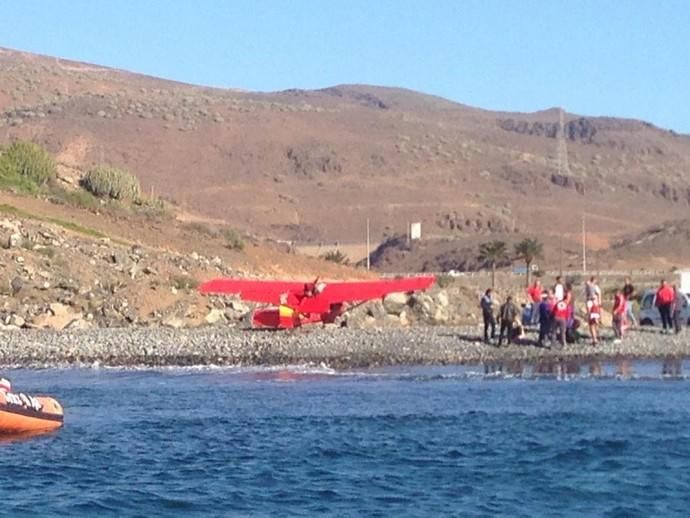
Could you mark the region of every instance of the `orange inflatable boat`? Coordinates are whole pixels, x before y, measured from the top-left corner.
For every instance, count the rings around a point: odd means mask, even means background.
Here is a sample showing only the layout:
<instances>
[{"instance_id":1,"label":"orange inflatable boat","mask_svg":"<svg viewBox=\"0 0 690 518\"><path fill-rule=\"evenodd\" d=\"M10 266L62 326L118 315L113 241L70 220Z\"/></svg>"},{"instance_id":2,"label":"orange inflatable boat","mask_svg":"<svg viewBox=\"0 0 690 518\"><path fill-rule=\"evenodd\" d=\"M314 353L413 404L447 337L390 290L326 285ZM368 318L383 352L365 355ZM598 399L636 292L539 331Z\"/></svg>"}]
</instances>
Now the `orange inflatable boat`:
<instances>
[{"instance_id":1,"label":"orange inflatable boat","mask_svg":"<svg viewBox=\"0 0 690 518\"><path fill-rule=\"evenodd\" d=\"M61 405L54 398L38 396L34 397L21 393L11 393L9 381L0 378L0 434L21 434L54 430L62 426L64 417Z\"/></svg>"}]
</instances>

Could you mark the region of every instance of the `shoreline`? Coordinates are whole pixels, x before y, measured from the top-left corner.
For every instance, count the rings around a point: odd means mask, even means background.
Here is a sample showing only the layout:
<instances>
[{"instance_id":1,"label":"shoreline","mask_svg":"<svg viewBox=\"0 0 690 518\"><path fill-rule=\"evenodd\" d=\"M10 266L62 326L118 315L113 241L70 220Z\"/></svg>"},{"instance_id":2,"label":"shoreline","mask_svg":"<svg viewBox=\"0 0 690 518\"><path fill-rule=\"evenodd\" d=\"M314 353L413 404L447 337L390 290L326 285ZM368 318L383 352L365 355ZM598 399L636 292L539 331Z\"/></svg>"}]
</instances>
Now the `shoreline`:
<instances>
[{"instance_id":1,"label":"shoreline","mask_svg":"<svg viewBox=\"0 0 690 518\"><path fill-rule=\"evenodd\" d=\"M599 345L593 348L585 338L578 344L568 344L562 349L550 349L520 344L500 348L482 343L478 327L426 327L355 329L331 328L305 328L293 331L260 331L216 326L190 329L148 328L105 328L64 331L30 330L5 332L0 350L0 366L37 368L83 366L123 367L216 366L273 366L303 364L321 365L336 369L369 368L410 365L445 365L495 362L538 362L549 363L574 361L653 360L690 358L690 334L665 335L653 330L634 331L620 343L614 343L608 331Z\"/></svg>"}]
</instances>

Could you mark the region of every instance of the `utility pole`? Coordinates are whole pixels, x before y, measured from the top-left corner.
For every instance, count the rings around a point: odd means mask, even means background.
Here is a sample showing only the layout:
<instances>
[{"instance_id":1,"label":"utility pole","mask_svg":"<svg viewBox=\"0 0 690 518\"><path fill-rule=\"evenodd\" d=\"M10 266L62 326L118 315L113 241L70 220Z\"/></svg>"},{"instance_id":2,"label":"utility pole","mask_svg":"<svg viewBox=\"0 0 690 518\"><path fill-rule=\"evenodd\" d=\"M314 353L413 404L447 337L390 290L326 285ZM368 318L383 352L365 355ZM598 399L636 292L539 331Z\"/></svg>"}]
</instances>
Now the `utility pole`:
<instances>
[{"instance_id":1,"label":"utility pole","mask_svg":"<svg viewBox=\"0 0 690 518\"><path fill-rule=\"evenodd\" d=\"M370 270L370 221L368 217L366 220L366 266L367 270Z\"/></svg>"},{"instance_id":2,"label":"utility pole","mask_svg":"<svg viewBox=\"0 0 690 518\"><path fill-rule=\"evenodd\" d=\"M559 108L558 148L557 155L557 169L559 175L570 175L567 146L565 135L564 110ZM584 276L587 272L586 218L586 213L584 209L584 204L586 199L583 182L583 207L581 219L582 221L582 270ZM562 245L561 246L561 256L562 254ZM561 242L562 243L562 235ZM562 263L561 268L562 271Z\"/></svg>"},{"instance_id":3,"label":"utility pole","mask_svg":"<svg viewBox=\"0 0 690 518\"><path fill-rule=\"evenodd\" d=\"M587 267L586 244L586 216L584 210L582 213L582 263L583 275L587 275Z\"/></svg>"}]
</instances>

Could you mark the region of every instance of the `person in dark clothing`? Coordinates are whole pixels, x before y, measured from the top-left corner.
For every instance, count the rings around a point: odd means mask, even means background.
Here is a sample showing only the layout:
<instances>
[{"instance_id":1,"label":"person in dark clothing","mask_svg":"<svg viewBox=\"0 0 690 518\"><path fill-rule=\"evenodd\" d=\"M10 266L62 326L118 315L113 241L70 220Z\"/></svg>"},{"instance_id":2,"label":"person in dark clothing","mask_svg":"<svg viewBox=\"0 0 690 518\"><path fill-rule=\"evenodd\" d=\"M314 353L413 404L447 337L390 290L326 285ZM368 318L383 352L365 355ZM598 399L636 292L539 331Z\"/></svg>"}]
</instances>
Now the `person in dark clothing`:
<instances>
[{"instance_id":1,"label":"person in dark clothing","mask_svg":"<svg viewBox=\"0 0 690 518\"><path fill-rule=\"evenodd\" d=\"M480 304L482 312L484 327L484 339L485 343L490 343L488 331L491 330L491 340L495 339L496 321L494 314L493 303L494 305L492 290L490 287L481 299Z\"/></svg>"},{"instance_id":2,"label":"person in dark clothing","mask_svg":"<svg viewBox=\"0 0 690 518\"><path fill-rule=\"evenodd\" d=\"M500 328L498 346L502 346L502 340L505 333L509 345L512 342L513 330L513 323L518 313L518 309L512 300L512 296L508 296L506 301L500 308L499 317L500 315Z\"/></svg>"},{"instance_id":3,"label":"person in dark clothing","mask_svg":"<svg viewBox=\"0 0 690 518\"><path fill-rule=\"evenodd\" d=\"M538 345L543 347L545 339L548 338L550 343L552 340L552 335L551 331L553 326L553 321L552 312L554 304L554 299L552 291L544 291L542 294L542 299L538 307L539 311L539 332Z\"/></svg>"}]
</instances>

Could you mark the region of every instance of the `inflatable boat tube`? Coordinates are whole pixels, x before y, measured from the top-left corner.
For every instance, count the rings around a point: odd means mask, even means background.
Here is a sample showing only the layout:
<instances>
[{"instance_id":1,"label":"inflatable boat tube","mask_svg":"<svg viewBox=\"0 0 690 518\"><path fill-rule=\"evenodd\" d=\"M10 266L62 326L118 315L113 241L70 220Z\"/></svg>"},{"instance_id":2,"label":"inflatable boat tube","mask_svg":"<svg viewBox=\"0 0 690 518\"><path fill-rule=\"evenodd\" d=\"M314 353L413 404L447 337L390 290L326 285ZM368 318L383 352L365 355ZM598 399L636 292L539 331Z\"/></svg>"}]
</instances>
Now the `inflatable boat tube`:
<instances>
[{"instance_id":1,"label":"inflatable boat tube","mask_svg":"<svg viewBox=\"0 0 690 518\"><path fill-rule=\"evenodd\" d=\"M54 430L63 426L64 413L60 403L51 397L31 396L21 393L15 393L0 391L0 434L21 434Z\"/></svg>"}]
</instances>

